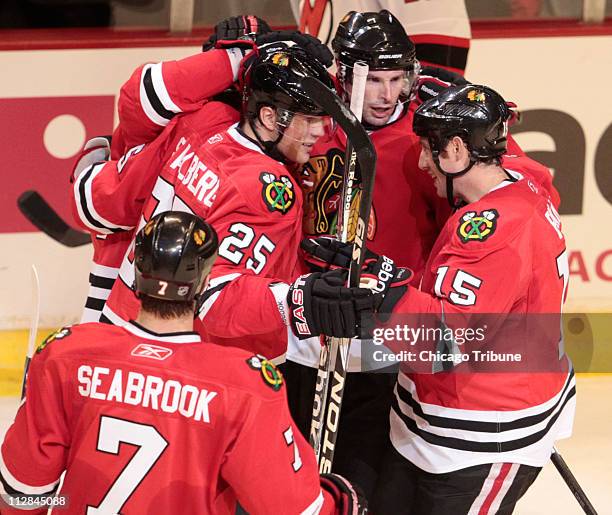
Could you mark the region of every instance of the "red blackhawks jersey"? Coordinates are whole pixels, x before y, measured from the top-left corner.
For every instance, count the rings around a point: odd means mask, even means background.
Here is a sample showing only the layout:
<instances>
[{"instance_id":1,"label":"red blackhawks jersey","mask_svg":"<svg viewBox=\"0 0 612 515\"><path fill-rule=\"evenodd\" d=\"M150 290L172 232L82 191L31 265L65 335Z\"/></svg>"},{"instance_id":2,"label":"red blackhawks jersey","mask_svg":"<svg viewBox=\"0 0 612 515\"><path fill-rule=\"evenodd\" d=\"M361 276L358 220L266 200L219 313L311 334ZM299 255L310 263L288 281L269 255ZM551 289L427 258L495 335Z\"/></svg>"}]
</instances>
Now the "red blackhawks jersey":
<instances>
[{"instance_id":1,"label":"red blackhawks jersey","mask_svg":"<svg viewBox=\"0 0 612 515\"><path fill-rule=\"evenodd\" d=\"M196 112L173 120L157 139L118 162L101 163L86 171L75 184L75 203L82 211L81 221L92 230L110 231L140 228L155 214L169 210L189 211L204 218L216 229L220 239L219 256L211 273L211 283L202 314L204 321L203 334L216 341L215 335L223 341L278 356L286 352L286 338L287 326L282 310L287 287L275 288L275 283L288 282L297 276L297 253L301 232L301 192L285 167L262 153L259 146L244 136L236 125L210 136L194 129L213 120L227 121L229 107L212 101ZM131 288L134 278L131 249L123 257L119 277L103 309L103 316L115 324L121 324L136 316L140 305ZM259 310L235 310L250 297L265 305ZM258 319L266 323L260 338L268 347L258 346ZM226 332L227 322L232 318L239 319L234 332ZM162 162L161 175L156 175ZM79 196L85 190L89 195Z\"/></svg>"},{"instance_id":2,"label":"red blackhawks jersey","mask_svg":"<svg viewBox=\"0 0 612 515\"><path fill-rule=\"evenodd\" d=\"M411 288L394 309L394 314L424 314L448 321L461 316L480 316L491 325L496 314L524 315L524 319L556 313L556 327L542 338L529 339L529 333L519 342L529 358L541 351L551 360L529 372L532 362L526 361L511 371L469 372L476 355L469 356L470 364L459 363L451 373L436 367L432 355L424 357L433 365L428 374L400 371L391 413L391 439L398 452L422 469L434 473L442 473L484 463L511 462L540 467L549 459L554 440L570 436L575 406L575 382L571 364L562 350L558 315L564 299L569 272L565 244L559 216L549 198L535 182L520 177L521 169L515 168L509 173L521 179L514 183L506 181L478 200L458 210L447 222L434 246L424 274L421 289ZM460 357L468 348L456 347L453 352Z\"/></svg>"},{"instance_id":3,"label":"red blackhawks jersey","mask_svg":"<svg viewBox=\"0 0 612 515\"><path fill-rule=\"evenodd\" d=\"M204 342L196 332L156 334L133 322L122 328L96 322L64 328L45 340L33 358L28 376L26 397L5 437L0 454L0 492L6 504L22 496L52 494L57 489L62 472L67 471L60 492L67 504L56 512L70 514L96 513L149 514L234 514L237 500L251 514L288 513L334 513L333 500L321 491L315 455L290 418L282 375L262 356ZM24 513L1 504L2 514Z\"/></svg>"},{"instance_id":4,"label":"red blackhawks jersey","mask_svg":"<svg viewBox=\"0 0 612 515\"><path fill-rule=\"evenodd\" d=\"M174 115L196 111L206 103L209 98L229 87L236 78L239 64L242 56L238 49L212 50L183 60L146 64L136 69L130 78L122 87L118 105L120 123L112 135L111 158L116 161L130 152L138 151L143 143L150 141L166 127ZM133 237L130 231L121 231L102 233L85 223L85 228L91 232L94 251L92 267L89 279L90 287L81 322L98 321L103 307L110 293L126 251ZM171 83L186 74L194 80L185 83L180 99L176 97L166 87L166 79ZM84 215L75 210L75 218L82 226ZM213 120L208 128L213 133L218 130ZM235 121L232 116L229 123Z\"/></svg>"}]
</instances>

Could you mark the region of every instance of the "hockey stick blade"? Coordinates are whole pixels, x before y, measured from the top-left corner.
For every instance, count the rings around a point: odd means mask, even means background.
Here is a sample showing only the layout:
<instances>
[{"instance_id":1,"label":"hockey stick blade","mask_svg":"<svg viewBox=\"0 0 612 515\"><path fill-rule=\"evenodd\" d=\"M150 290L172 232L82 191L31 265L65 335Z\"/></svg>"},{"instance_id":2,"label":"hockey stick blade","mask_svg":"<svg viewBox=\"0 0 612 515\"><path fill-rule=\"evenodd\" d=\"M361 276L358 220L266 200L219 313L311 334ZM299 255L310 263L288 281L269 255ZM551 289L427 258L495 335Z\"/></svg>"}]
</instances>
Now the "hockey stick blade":
<instances>
[{"instance_id":1,"label":"hockey stick blade","mask_svg":"<svg viewBox=\"0 0 612 515\"><path fill-rule=\"evenodd\" d=\"M79 231L69 226L44 199L39 193L33 190L27 190L21 194L17 201L18 207L22 214L37 228L59 243L68 247L78 247L91 243L91 238L89 234L84 232Z\"/></svg>"}]
</instances>

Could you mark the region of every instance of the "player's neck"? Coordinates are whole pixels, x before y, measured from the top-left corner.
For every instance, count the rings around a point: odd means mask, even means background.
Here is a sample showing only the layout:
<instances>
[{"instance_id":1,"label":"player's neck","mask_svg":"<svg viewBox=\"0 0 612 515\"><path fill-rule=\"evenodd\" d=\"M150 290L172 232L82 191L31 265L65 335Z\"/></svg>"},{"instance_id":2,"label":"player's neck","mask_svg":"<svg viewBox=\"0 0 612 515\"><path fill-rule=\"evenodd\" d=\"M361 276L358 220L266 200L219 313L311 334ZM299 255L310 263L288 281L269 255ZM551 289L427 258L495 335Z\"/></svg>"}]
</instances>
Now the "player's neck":
<instances>
[{"instance_id":1,"label":"player's neck","mask_svg":"<svg viewBox=\"0 0 612 515\"><path fill-rule=\"evenodd\" d=\"M257 128L259 139L253 129L250 123L246 122L240 125L240 129L244 135L245 135L254 142L258 142L260 139L264 141L273 141L275 138L275 133L268 130L264 128L255 120L254 124Z\"/></svg>"},{"instance_id":2,"label":"player's neck","mask_svg":"<svg viewBox=\"0 0 612 515\"><path fill-rule=\"evenodd\" d=\"M193 313L189 313L183 316L170 319L162 319L151 313L141 310L136 320L136 322L148 330L158 334L182 332L194 331Z\"/></svg>"},{"instance_id":3,"label":"player's neck","mask_svg":"<svg viewBox=\"0 0 612 515\"><path fill-rule=\"evenodd\" d=\"M479 200L502 182L508 179L507 175L501 167L497 165L487 165L477 164L465 175L455 180L455 190L460 197L468 203L475 202Z\"/></svg>"}]
</instances>

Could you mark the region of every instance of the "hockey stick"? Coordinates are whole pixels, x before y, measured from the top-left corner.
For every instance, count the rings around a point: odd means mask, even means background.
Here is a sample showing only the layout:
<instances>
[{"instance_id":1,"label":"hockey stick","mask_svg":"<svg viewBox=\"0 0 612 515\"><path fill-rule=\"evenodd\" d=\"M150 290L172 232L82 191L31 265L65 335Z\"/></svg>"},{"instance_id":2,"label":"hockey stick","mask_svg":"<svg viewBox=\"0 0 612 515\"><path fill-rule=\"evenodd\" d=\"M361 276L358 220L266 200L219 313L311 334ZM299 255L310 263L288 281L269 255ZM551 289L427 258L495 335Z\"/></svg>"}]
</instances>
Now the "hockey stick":
<instances>
[{"instance_id":1,"label":"hockey stick","mask_svg":"<svg viewBox=\"0 0 612 515\"><path fill-rule=\"evenodd\" d=\"M302 85L307 94L341 126L355 149L355 157L361 172L362 193L350 266L349 279L349 286L357 286L364 256L364 245L370 212L376 160L376 153L367 133L355 116L335 94L316 79L306 76L302 81ZM318 419L313 418L310 437L319 462L319 469L322 473L331 471L339 422L339 418L344 389L348 356L348 345L338 345L337 349L326 349L331 359L338 354L341 359L335 359L335 363L330 362L322 351L315 390L315 398L313 406L313 415L317 415ZM326 396L334 369L328 407Z\"/></svg>"},{"instance_id":2,"label":"hockey stick","mask_svg":"<svg viewBox=\"0 0 612 515\"><path fill-rule=\"evenodd\" d=\"M28 345L24 368L22 383L21 398L23 400L26 393L26 386L27 376L31 359L33 355L37 336L40 311L40 289L38 272L34 264L31 268L32 278L32 284L33 288L32 293L32 299L33 311L30 323L28 338Z\"/></svg>"},{"instance_id":3,"label":"hockey stick","mask_svg":"<svg viewBox=\"0 0 612 515\"><path fill-rule=\"evenodd\" d=\"M554 446L553 451L550 458L559 473L572 493L583 510L586 515L597 515L597 512L565 461Z\"/></svg>"},{"instance_id":4,"label":"hockey stick","mask_svg":"<svg viewBox=\"0 0 612 515\"><path fill-rule=\"evenodd\" d=\"M330 372L335 369L339 350L350 344L351 340L325 337L325 344L322 345L314 397L311 424L310 441L319 462L324 427L323 420L326 412L327 400L329 393ZM356 175L356 155L351 142L348 138L345 156L345 168L343 185L341 197L342 201L341 209L338 210L336 228L338 240L348 242L348 223ZM355 64L353 75L353 84L350 109L359 122L361 119L368 68L366 64L360 62Z\"/></svg>"},{"instance_id":5,"label":"hockey stick","mask_svg":"<svg viewBox=\"0 0 612 515\"><path fill-rule=\"evenodd\" d=\"M43 198L39 193L33 190L27 190L21 194L17 201L18 207L22 213L33 225L59 243L69 247L78 247L87 244L91 242L90 234L79 231L69 226Z\"/></svg>"}]
</instances>

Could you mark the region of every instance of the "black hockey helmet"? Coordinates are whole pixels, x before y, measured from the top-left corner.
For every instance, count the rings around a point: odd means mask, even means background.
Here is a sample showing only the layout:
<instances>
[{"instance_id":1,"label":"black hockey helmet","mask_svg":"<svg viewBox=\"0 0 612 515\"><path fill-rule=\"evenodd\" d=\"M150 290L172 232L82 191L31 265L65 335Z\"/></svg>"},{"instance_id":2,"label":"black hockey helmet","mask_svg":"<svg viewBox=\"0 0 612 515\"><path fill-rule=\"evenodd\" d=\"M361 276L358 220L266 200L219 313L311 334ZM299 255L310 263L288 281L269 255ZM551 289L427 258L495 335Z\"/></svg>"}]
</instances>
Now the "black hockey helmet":
<instances>
[{"instance_id":1,"label":"black hockey helmet","mask_svg":"<svg viewBox=\"0 0 612 515\"><path fill-rule=\"evenodd\" d=\"M414 69L417 64L415 47L397 18L386 9L379 12L367 12L363 13L351 11L344 16L339 25L332 43L332 48L339 63L348 67L352 68L355 62L362 61L369 65L371 70Z\"/></svg>"},{"instance_id":2,"label":"black hockey helmet","mask_svg":"<svg viewBox=\"0 0 612 515\"><path fill-rule=\"evenodd\" d=\"M295 45L289 46L288 42L280 42L265 47L259 50L259 54L246 72L244 89L245 107L245 112L248 118L253 119L259 117L259 111L262 106L270 106L283 109L291 113L298 113L315 116L321 116L326 115L302 89L300 83L301 78L308 76L315 77L333 90L334 84L324 65L301 48Z\"/></svg>"},{"instance_id":3,"label":"black hockey helmet","mask_svg":"<svg viewBox=\"0 0 612 515\"><path fill-rule=\"evenodd\" d=\"M451 136L459 136L466 142L472 161L485 161L502 156L507 148L508 121L512 113L504 99L496 92L490 88L482 85L467 84L459 86L452 86L420 105L415 112L413 122L413 130L418 136L427 138L433 152L441 152Z\"/></svg>"},{"instance_id":4,"label":"black hockey helmet","mask_svg":"<svg viewBox=\"0 0 612 515\"><path fill-rule=\"evenodd\" d=\"M413 131L419 136L428 139L433 159L440 172L446 177L446 190L448 203L454 208L460 207L454 200L453 180L465 174L478 162L485 162L495 158L498 162L506 150L507 144L508 121L513 114L507 103L498 93L486 86L472 84L452 86L420 105L415 111L413 121ZM439 159L440 152L444 150L449 140L458 135L466 144L470 157L470 162L463 170L451 173L442 169Z\"/></svg>"},{"instance_id":5,"label":"black hockey helmet","mask_svg":"<svg viewBox=\"0 0 612 515\"><path fill-rule=\"evenodd\" d=\"M194 300L201 293L206 277L209 273L215 260L218 243L217 235L214 229L200 218L192 214L175 211L167 211L152 218L136 236L134 257L135 271L135 290L137 295L142 294L159 299L177 302Z\"/></svg>"}]
</instances>

